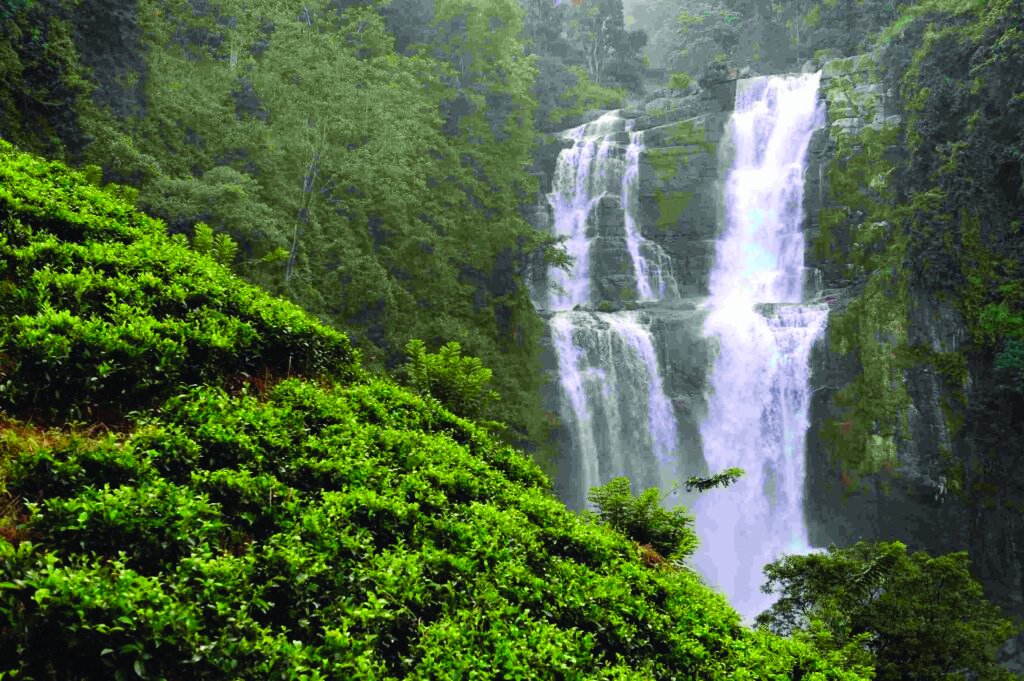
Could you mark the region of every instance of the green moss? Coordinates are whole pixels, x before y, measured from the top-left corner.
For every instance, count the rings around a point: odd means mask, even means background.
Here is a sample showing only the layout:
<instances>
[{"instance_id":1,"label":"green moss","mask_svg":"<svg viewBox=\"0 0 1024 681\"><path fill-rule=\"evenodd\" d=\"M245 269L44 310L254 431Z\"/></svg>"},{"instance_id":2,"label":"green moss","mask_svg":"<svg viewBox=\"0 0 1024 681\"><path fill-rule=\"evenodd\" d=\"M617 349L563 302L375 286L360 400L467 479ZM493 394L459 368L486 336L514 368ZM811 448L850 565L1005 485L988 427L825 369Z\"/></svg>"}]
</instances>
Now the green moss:
<instances>
[{"instance_id":1,"label":"green moss","mask_svg":"<svg viewBox=\"0 0 1024 681\"><path fill-rule=\"evenodd\" d=\"M704 121L699 119L690 119L671 124L670 131L666 136L667 146L697 146L704 153L714 154L717 148L715 144L707 140ZM695 153L691 151L687 153Z\"/></svg>"},{"instance_id":2,"label":"green moss","mask_svg":"<svg viewBox=\"0 0 1024 681\"><path fill-rule=\"evenodd\" d=\"M900 129L896 126L887 125L880 128L866 126L856 135L846 134L840 126L831 126L830 131L836 143L836 151L826 171L828 198L819 215L820 231L811 245L817 258L851 267L848 277L855 280L860 279L873 270L894 263L885 254L891 244L893 228L896 219L889 179L897 166L888 153L900 143ZM873 119L878 102L877 95L865 92L857 93L851 80L845 77L835 77L828 81L826 93L830 123L843 118L860 118L868 123Z\"/></svg>"},{"instance_id":3,"label":"green moss","mask_svg":"<svg viewBox=\"0 0 1024 681\"><path fill-rule=\"evenodd\" d=\"M834 400L840 411L839 417L824 424L822 434L834 458L842 462L847 469L861 473L877 472L885 465L894 463L897 438L907 430L910 399L906 389L899 351L906 344L908 299L906 278L900 275L893 276L889 271L876 271L869 277L863 294L852 302L844 312L833 315L829 324L831 348L840 354L856 353L862 368L856 379L837 393Z\"/></svg>"},{"instance_id":4,"label":"green moss","mask_svg":"<svg viewBox=\"0 0 1024 681\"><path fill-rule=\"evenodd\" d=\"M674 72L669 79L669 89L684 90L690 86L693 80L689 73L683 72Z\"/></svg>"},{"instance_id":5,"label":"green moss","mask_svg":"<svg viewBox=\"0 0 1024 681\"><path fill-rule=\"evenodd\" d=\"M836 143L836 153L827 170L827 204L818 215L821 230L812 245L817 258L844 266L850 280L864 282L863 292L845 310L830 317L829 341L834 352L857 355L862 373L833 397L840 416L823 424L822 434L833 457L851 474L870 474L896 465L899 439L907 433L910 400L904 378L909 303L907 274L901 269L907 242L899 230L899 210L893 206L889 180L896 166L886 153L899 142L899 130L894 126L862 128L859 134L846 134L838 125L830 128ZM826 99L831 123L842 118L860 118L870 123L879 104L877 94L855 90L858 79L851 74L867 74L869 85L876 71L869 54L829 62L828 70L835 75L827 82Z\"/></svg>"},{"instance_id":6,"label":"green moss","mask_svg":"<svg viewBox=\"0 0 1024 681\"><path fill-rule=\"evenodd\" d=\"M691 144L684 146L658 147L649 149L644 152L645 157L650 164L655 173L656 178L663 184L670 182L676 175L681 167L689 166L691 156L708 153L704 145Z\"/></svg>"},{"instance_id":7,"label":"green moss","mask_svg":"<svg viewBox=\"0 0 1024 681\"><path fill-rule=\"evenodd\" d=\"M675 227L679 219L688 207L691 200L695 196L695 192L679 191L675 192L659 192L656 197L659 211L655 226L663 230Z\"/></svg>"},{"instance_id":8,"label":"green moss","mask_svg":"<svg viewBox=\"0 0 1024 681\"><path fill-rule=\"evenodd\" d=\"M844 58L830 60L823 65L823 78L832 79L840 77L851 79L856 83L863 82L874 77L877 70L873 57L869 54L862 54Z\"/></svg>"},{"instance_id":9,"label":"green moss","mask_svg":"<svg viewBox=\"0 0 1024 681\"><path fill-rule=\"evenodd\" d=\"M661 106L657 107L653 107L646 110L646 115L653 120L657 120L669 112L668 107Z\"/></svg>"},{"instance_id":10,"label":"green moss","mask_svg":"<svg viewBox=\"0 0 1024 681\"><path fill-rule=\"evenodd\" d=\"M960 243L951 249L957 252L965 283L957 300L959 309L964 315L973 339L983 347L996 348L1007 339L1024 340L1024 289L1019 280L1019 263L983 241L979 217L962 210L959 221ZM1015 233L1019 227L1011 227Z\"/></svg>"},{"instance_id":11,"label":"green moss","mask_svg":"<svg viewBox=\"0 0 1024 681\"><path fill-rule=\"evenodd\" d=\"M815 4L805 16L805 22L808 28L813 29L817 27L821 20L821 7Z\"/></svg>"}]
</instances>

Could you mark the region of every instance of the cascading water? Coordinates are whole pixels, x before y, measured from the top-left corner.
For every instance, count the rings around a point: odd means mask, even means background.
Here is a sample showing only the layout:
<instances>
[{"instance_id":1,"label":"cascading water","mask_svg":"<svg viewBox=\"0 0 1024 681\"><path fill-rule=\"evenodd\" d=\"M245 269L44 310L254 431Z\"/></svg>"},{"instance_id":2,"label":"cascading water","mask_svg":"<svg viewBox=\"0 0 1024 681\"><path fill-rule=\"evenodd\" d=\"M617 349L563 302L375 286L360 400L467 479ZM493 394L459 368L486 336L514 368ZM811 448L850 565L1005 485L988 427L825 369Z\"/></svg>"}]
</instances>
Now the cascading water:
<instances>
[{"instance_id":1,"label":"cascading water","mask_svg":"<svg viewBox=\"0 0 1024 681\"><path fill-rule=\"evenodd\" d=\"M638 298L643 301L658 300L671 300L679 297L678 289L674 278L671 273L671 260L657 245L643 238L638 231L636 223L638 196L639 166L639 158L644 149L644 131L632 131L634 120L628 120L626 129L630 131L629 145L626 151L626 167L622 178L621 199L628 250L632 261L637 282Z\"/></svg>"},{"instance_id":2,"label":"cascading water","mask_svg":"<svg viewBox=\"0 0 1024 681\"><path fill-rule=\"evenodd\" d=\"M586 306L592 302L591 248L595 237L603 236L601 226L597 224L595 209L602 198L618 196L624 222L624 233L608 235L614 238L623 238L632 263L636 288L633 298L639 301L654 301L679 295L671 273L670 260L657 245L643 238L636 226L637 185L639 157L643 149L643 132L632 132L634 120L621 118L617 111L612 111L591 122L569 130L563 136L574 143L572 147L561 152L558 157L549 200L553 210L555 234L565 238L566 252L574 259L571 271L551 270L547 308L555 311L570 309L577 305Z\"/></svg>"},{"instance_id":3,"label":"cascading water","mask_svg":"<svg viewBox=\"0 0 1024 681\"><path fill-rule=\"evenodd\" d=\"M765 77L739 81L729 132L734 158L725 183L725 226L717 243L715 264L711 272L709 310L703 332L718 341L719 352L710 375L708 413L701 429L705 460L711 475L731 466L745 468L746 475L735 485L703 494L693 506L701 547L692 561L705 578L728 596L731 603L748 621L773 603L771 597L760 592L763 565L786 553L810 552L803 513L804 441L807 427L809 352L824 327L827 306L802 304L804 283L804 238L801 231L804 163L811 134L823 121L823 109L816 96L820 74L808 74L798 77Z\"/></svg>"},{"instance_id":4,"label":"cascading water","mask_svg":"<svg viewBox=\"0 0 1024 681\"><path fill-rule=\"evenodd\" d=\"M578 457L572 476L577 488L569 491L581 508L590 488L605 483L612 478L625 475L642 488L657 486L661 479L661 466L669 462L676 446L676 428L671 406L664 393L651 336L635 312L603 313L577 311L553 315L551 323L563 394L562 419L571 428Z\"/></svg>"},{"instance_id":5,"label":"cascading water","mask_svg":"<svg viewBox=\"0 0 1024 681\"><path fill-rule=\"evenodd\" d=\"M670 403L664 392L654 347L644 311L599 312L591 310L597 281L619 281L622 262L612 266L594 257L595 243L603 240L604 253L627 254L632 271L630 283L616 290L617 302L653 303L678 294L667 255L641 235L636 223L638 161L643 148L643 133L632 131L633 122L613 111L592 122L563 133L574 145L559 154L549 202L553 210L555 233L565 238L566 250L576 261L570 271L551 270L546 306L551 313L550 325L561 385L561 415L573 439L572 489L562 490L568 505L583 508L589 488L624 474L643 488L659 483L659 467L670 459L677 446L676 423ZM602 223L598 206L609 199L619 208L618 218Z\"/></svg>"}]
</instances>

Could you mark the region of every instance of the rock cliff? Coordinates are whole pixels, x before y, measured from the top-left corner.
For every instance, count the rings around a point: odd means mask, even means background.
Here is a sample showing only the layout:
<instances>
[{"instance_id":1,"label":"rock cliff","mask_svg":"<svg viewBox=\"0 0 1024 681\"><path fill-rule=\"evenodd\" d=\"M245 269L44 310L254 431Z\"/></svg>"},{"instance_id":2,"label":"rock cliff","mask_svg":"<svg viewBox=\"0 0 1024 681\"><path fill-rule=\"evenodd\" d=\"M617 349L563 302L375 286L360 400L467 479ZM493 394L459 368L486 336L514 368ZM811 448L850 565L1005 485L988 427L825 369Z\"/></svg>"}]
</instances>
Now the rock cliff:
<instances>
[{"instance_id":1,"label":"rock cliff","mask_svg":"<svg viewBox=\"0 0 1024 681\"><path fill-rule=\"evenodd\" d=\"M827 104L829 126L818 131L812 143L806 178L805 206L808 264L823 273L823 300L832 306L827 336L812 356L812 399L807 447L806 512L812 545L846 545L862 539L897 539L933 554L967 550L988 597L1012 614L1024 614L1024 522L1003 494L982 496L981 470L986 465L971 428L964 427L972 404L977 402L983 367L973 365L968 326L953 302L916 287L907 274L906 239L893 229L906 198L892 180L903 154L900 107L879 71L876 54L828 61L822 67L822 93ZM1003 650L1004 661L1017 672L1024 669L1013 642Z\"/></svg>"}]
</instances>

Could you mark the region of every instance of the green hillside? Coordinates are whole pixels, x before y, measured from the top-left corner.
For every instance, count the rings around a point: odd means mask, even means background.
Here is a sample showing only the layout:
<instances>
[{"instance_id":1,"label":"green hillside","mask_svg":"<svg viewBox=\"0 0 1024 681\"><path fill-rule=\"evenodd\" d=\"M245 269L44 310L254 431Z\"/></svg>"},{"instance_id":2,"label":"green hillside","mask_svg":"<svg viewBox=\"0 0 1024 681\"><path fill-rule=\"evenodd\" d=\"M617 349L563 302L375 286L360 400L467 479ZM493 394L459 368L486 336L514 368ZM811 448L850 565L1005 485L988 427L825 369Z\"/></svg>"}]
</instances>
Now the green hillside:
<instances>
[{"instance_id":1,"label":"green hillside","mask_svg":"<svg viewBox=\"0 0 1024 681\"><path fill-rule=\"evenodd\" d=\"M362 369L345 336L316 322L293 305L260 292L211 260L166 237L162 224L136 212L113 191L90 186L82 174L0 144L0 436L0 679L527 679L860 679L840 653L826 660L800 643L740 627L738 615L689 570L649 567L627 537L570 512L552 496L546 475L521 452L494 442L483 428Z\"/></svg>"}]
</instances>

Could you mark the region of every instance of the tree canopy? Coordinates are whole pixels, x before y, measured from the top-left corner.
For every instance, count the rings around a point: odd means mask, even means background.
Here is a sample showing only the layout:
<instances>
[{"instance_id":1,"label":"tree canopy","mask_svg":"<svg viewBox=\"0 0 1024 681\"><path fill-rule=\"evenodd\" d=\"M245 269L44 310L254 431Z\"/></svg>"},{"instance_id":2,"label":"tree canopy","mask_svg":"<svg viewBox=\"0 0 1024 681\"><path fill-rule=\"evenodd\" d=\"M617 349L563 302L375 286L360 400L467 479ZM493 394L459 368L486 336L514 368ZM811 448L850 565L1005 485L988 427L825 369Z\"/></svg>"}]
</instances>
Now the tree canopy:
<instances>
[{"instance_id":1,"label":"tree canopy","mask_svg":"<svg viewBox=\"0 0 1024 681\"><path fill-rule=\"evenodd\" d=\"M827 552L787 556L766 566L763 592L780 594L776 604L756 617L756 623L778 634L810 641L823 650L861 649L877 670L877 681L944 680L965 674L983 681L1017 678L995 662L995 649L1014 632L1014 626L984 596L980 585L969 573L969 561L965 552L933 557L921 550L908 555L903 542L861 542L847 548L829 547Z\"/></svg>"}]
</instances>

